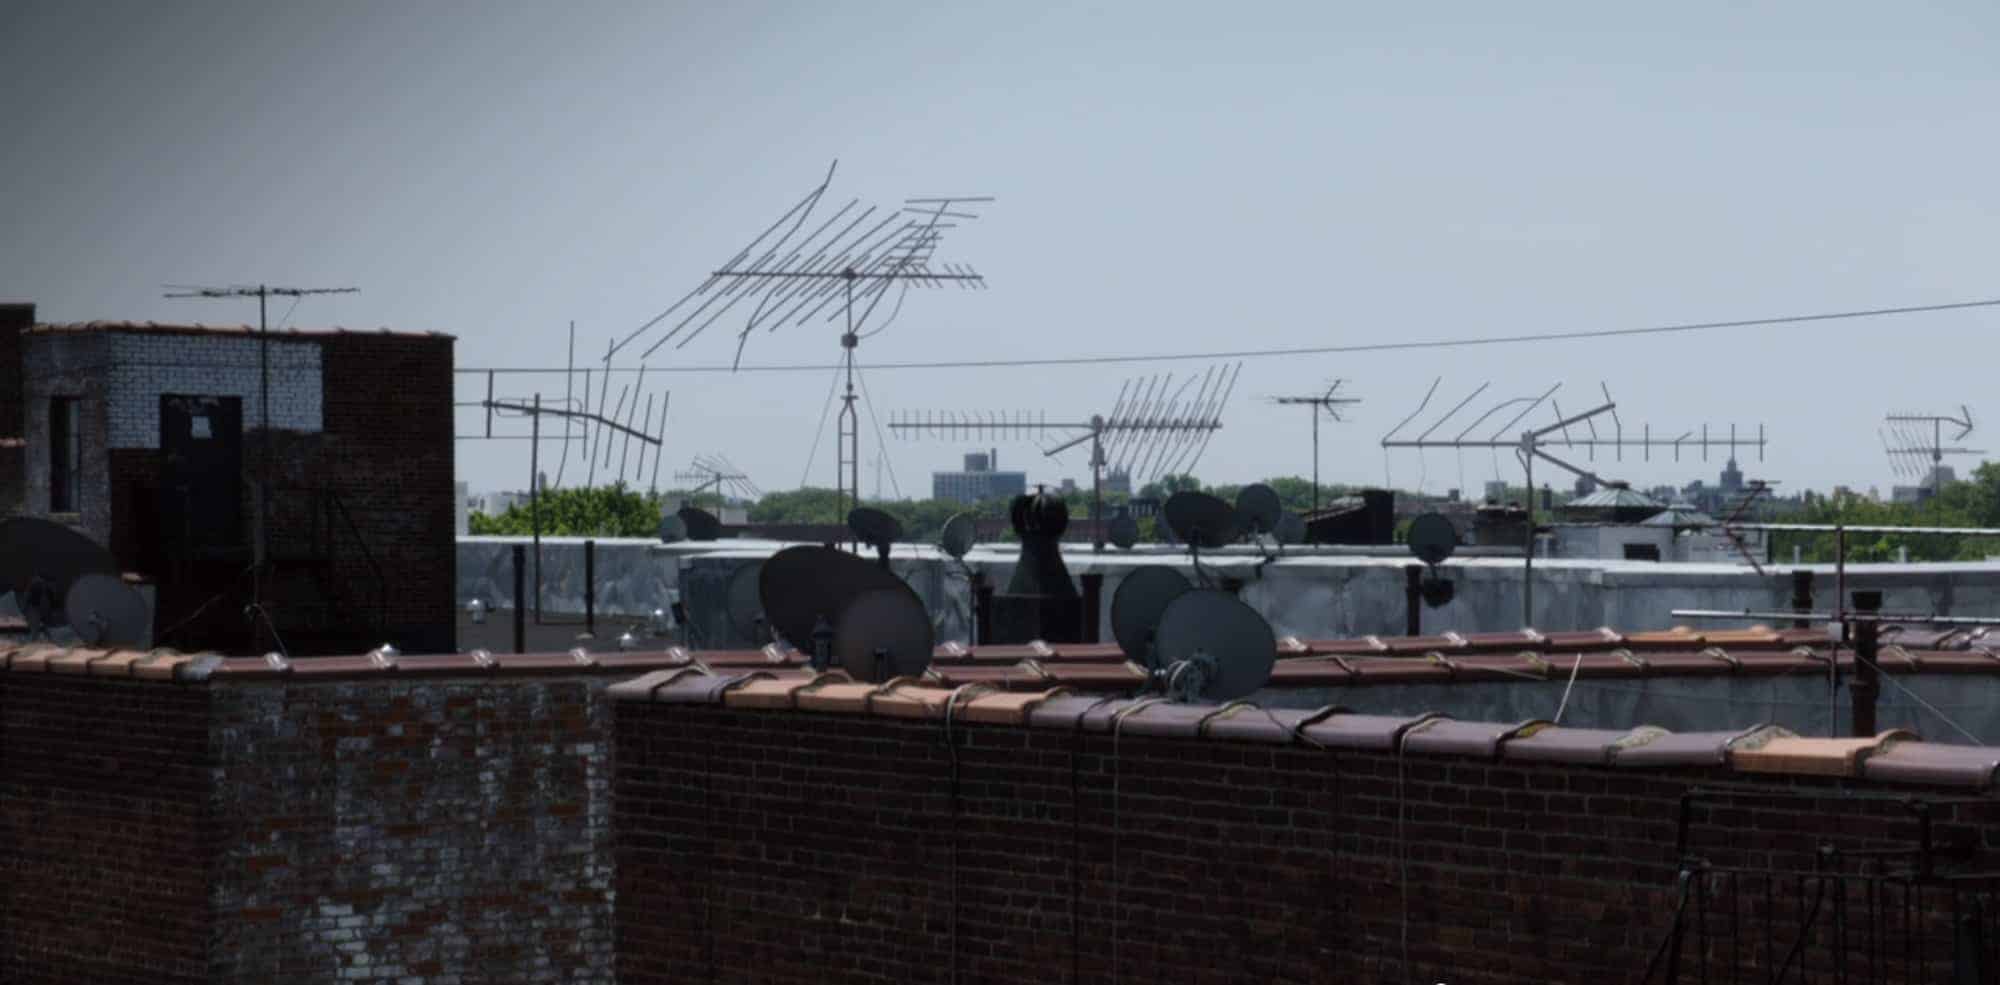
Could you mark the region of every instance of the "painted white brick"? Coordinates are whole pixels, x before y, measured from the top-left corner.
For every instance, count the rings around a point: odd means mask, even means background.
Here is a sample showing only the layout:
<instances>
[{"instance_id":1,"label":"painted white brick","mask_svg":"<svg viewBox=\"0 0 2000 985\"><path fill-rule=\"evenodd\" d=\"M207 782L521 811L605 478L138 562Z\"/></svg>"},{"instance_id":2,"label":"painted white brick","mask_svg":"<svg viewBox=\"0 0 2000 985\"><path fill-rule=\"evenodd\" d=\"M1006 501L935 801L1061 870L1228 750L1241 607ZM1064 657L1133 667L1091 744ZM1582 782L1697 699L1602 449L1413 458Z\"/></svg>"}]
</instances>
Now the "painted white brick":
<instances>
[{"instance_id":1,"label":"painted white brick","mask_svg":"<svg viewBox=\"0 0 2000 985\"><path fill-rule=\"evenodd\" d=\"M245 430L260 424L259 344L253 337L113 335L109 381L108 446L123 449L157 449L159 396L166 393L241 397ZM313 433L324 430L322 353L316 341L274 337L269 346L270 406L271 424L274 429Z\"/></svg>"}]
</instances>

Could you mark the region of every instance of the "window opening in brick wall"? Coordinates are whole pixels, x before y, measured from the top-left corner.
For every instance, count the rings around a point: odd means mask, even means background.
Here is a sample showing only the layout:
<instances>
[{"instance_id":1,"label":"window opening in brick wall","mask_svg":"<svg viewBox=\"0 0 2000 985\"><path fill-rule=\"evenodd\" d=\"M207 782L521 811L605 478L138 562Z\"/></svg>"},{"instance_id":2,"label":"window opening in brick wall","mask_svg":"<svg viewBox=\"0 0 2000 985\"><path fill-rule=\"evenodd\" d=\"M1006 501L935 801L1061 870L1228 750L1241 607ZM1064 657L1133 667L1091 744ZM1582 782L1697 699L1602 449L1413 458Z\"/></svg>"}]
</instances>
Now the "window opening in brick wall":
<instances>
[{"instance_id":1,"label":"window opening in brick wall","mask_svg":"<svg viewBox=\"0 0 2000 985\"><path fill-rule=\"evenodd\" d=\"M1659 546L1655 544L1628 543L1623 545L1624 559L1629 560L1658 562L1662 560L1662 556Z\"/></svg>"},{"instance_id":2,"label":"window opening in brick wall","mask_svg":"<svg viewBox=\"0 0 2000 985\"><path fill-rule=\"evenodd\" d=\"M54 513L73 513L79 510L82 448L81 444L80 397L54 397L50 402L49 435L51 459L50 511Z\"/></svg>"}]
</instances>

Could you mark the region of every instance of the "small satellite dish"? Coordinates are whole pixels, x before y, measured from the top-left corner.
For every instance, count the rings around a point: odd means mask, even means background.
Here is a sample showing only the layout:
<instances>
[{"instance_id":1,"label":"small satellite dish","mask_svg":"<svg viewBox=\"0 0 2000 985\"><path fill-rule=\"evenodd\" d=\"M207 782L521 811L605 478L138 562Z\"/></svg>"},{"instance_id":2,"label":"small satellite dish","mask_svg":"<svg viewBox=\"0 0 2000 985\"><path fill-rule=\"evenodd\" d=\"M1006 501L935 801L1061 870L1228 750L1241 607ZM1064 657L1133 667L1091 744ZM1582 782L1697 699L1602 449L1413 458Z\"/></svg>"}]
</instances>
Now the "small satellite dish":
<instances>
[{"instance_id":1,"label":"small satellite dish","mask_svg":"<svg viewBox=\"0 0 2000 985\"><path fill-rule=\"evenodd\" d=\"M893 587L872 588L855 595L845 603L834 623L833 657L857 681L882 682L897 676L920 676L932 660L935 642L928 612L920 598L905 584L899 582Z\"/></svg>"},{"instance_id":2,"label":"small satellite dish","mask_svg":"<svg viewBox=\"0 0 2000 985\"><path fill-rule=\"evenodd\" d=\"M1129 550L1136 544L1140 531L1137 521L1128 510L1123 508L1112 520L1107 533L1111 543L1121 549Z\"/></svg>"},{"instance_id":3,"label":"small satellite dish","mask_svg":"<svg viewBox=\"0 0 2000 985\"><path fill-rule=\"evenodd\" d=\"M683 518L676 514L663 517L659 525L659 538L664 543L677 543L688 539L688 527Z\"/></svg>"},{"instance_id":4,"label":"small satellite dish","mask_svg":"<svg viewBox=\"0 0 2000 985\"><path fill-rule=\"evenodd\" d=\"M1437 513L1427 513L1414 518L1409 529L1407 539L1410 552L1428 566L1435 566L1450 557L1458 547L1458 535L1456 529L1446 517Z\"/></svg>"},{"instance_id":5,"label":"small satellite dish","mask_svg":"<svg viewBox=\"0 0 2000 985\"><path fill-rule=\"evenodd\" d=\"M145 642L150 635L152 614L143 596L119 578L105 574L94 573L81 576L71 586L63 605L69 624L83 642L91 646L134 645Z\"/></svg>"},{"instance_id":6,"label":"small satellite dish","mask_svg":"<svg viewBox=\"0 0 2000 985\"><path fill-rule=\"evenodd\" d=\"M1180 595L1193 589L1188 580L1173 568L1160 565L1147 565L1135 569L1118 583L1113 596L1110 614L1113 636L1128 659L1151 666L1153 635L1168 604Z\"/></svg>"},{"instance_id":7,"label":"small satellite dish","mask_svg":"<svg viewBox=\"0 0 2000 985\"><path fill-rule=\"evenodd\" d=\"M849 600L870 589L906 587L892 572L847 552L818 545L800 545L781 550L762 563L758 577L758 595L767 623L780 638L802 652L813 653L813 633L823 620L830 630Z\"/></svg>"},{"instance_id":8,"label":"small satellite dish","mask_svg":"<svg viewBox=\"0 0 2000 985\"><path fill-rule=\"evenodd\" d=\"M1177 540L1195 547L1212 549L1223 547L1234 541L1238 533L1235 509L1228 502L1209 494L1184 489L1171 495L1162 506L1163 513Z\"/></svg>"},{"instance_id":9,"label":"small satellite dish","mask_svg":"<svg viewBox=\"0 0 2000 985\"><path fill-rule=\"evenodd\" d=\"M675 515L682 522L687 540L705 542L719 540L721 531L721 520L706 510L696 507L688 506L679 509Z\"/></svg>"},{"instance_id":10,"label":"small satellite dish","mask_svg":"<svg viewBox=\"0 0 2000 985\"><path fill-rule=\"evenodd\" d=\"M730 577L726 591L726 611L732 628L738 638L761 646L766 640L762 639L763 610L759 593L759 577L762 564L758 561L750 561L739 565Z\"/></svg>"},{"instance_id":11,"label":"small satellite dish","mask_svg":"<svg viewBox=\"0 0 2000 985\"><path fill-rule=\"evenodd\" d=\"M39 518L17 516L0 521L0 593L13 591L25 615L31 586L39 579L44 585L34 594L46 603L40 606L51 624L60 624L66 617L60 608L72 584L84 574L118 575L118 565L109 551L85 535L62 524Z\"/></svg>"},{"instance_id":12,"label":"small satellite dish","mask_svg":"<svg viewBox=\"0 0 2000 985\"><path fill-rule=\"evenodd\" d=\"M1161 617L1156 636L1155 651L1159 673L1175 700L1229 701L1247 696L1268 682L1277 657L1276 637L1268 623L1249 606L1225 591L1201 589L1184 592L1170 602Z\"/></svg>"},{"instance_id":13,"label":"small satellite dish","mask_svg":"<svg viewBox=\"0 0 2000 985\"><path fill-rule=\"evenodd\" d=\"M1272 532L1280 544L1290 545L1302 543L1307 537L1307 528L1303 519L1295 513L1284 512L1280 516Z\"/></svg>"},{"instance_id":14,"label":"small satellite dish","mask_svg":"<svg viewBox=\"0 0 2000 985\"><path fill-rule=\"evenodd\" d=\"M974 517L967 513L958 513L949 518L944 525L940 533L939 545L942 551L953 558L962 560L972 547L976 536L976 525Z\"/></svg>"},{"instance_id":15,"label":"small satellite dish","mask_svg":"<svg viewBox=\"0 0 2000 985\"><path fill-rule=\"evenodd\" d=\"M892 515L877 509L866 507L857 507L848 513L847 526L861 542L869 544L877 550L881 565L886 567L892 545L903 535L902 524Z\"/></svg>"},{"instance_id":16,"label":"small satellite dish","mask_svg":"<svg viewBox=\"0 0 2000 985\"><path fill-rule=\"evenodd\" d=\"M1284 512L1282 502L1273 487L1262 483L1252 483L1239 490L1236 502L1236 509L1251 534L1262 534L1274 532Z\"/></svg>"}]
</instances>

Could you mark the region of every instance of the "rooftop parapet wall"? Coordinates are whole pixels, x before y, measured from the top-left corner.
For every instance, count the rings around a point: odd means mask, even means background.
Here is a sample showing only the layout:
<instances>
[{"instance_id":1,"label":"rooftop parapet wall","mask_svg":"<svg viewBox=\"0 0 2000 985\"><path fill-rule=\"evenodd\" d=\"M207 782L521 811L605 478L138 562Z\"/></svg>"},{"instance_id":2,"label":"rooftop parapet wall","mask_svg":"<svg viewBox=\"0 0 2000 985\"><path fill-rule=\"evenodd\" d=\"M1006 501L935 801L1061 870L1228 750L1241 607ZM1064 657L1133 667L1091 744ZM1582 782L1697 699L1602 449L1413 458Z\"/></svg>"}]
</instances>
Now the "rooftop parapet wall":
<instances>
[{"instance_id":1,"label":"rooftop parapet wall","mask_svg":"<svg viewBox=\"0 0 2000 985\"><path fill-rule=\"evenodd\" d=\"M616 686L619 979L626 985L740 976L760 981L1641 982L1676 935L1680 980L1694 980L1696 957L1715 980L1765 980L1780 963L1824 977L1838 960L1860 981L1947 981L1954 970L1953 909L1986 890L1884 884L1880 910L1864 912L1857 883L1790 875L1918 840L1920 824L1906 802L1933 803L1930 837L1961 850L1933 874L1978 868L2000 847L1990 787L2000 750L1940 746L1895 733L1863 740L1807 740L1764 729L1687 736L1629 729L1597 733L1530 722L1491 723L1154 703L1049 692L1001 693L897 683L887 687L679 669ZM1869 979L1862 913L1893 908L1914 918L1876 938L1878 975ZM1704 860L1699 921L1677 847L1686 808L1687 857ZM1827 894L1839 892L1850 935L1834 937ZM1724 906L1742 929L1735 951L1722 931ZM1737 869L1786 873L1767 886Z\"/></svg>"}]
</instances>

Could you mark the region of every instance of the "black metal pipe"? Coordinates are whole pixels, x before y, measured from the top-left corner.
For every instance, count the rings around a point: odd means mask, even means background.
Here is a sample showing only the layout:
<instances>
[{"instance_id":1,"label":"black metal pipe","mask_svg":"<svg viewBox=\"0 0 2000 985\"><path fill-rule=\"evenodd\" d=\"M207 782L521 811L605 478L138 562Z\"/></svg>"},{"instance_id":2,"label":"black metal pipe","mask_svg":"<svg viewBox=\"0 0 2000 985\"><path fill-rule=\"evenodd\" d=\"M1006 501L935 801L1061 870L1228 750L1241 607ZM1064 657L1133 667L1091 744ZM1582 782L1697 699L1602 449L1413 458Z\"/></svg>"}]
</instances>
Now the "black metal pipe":
<instances>
[{"instance_id":1,"label":"black metal pipe","mask_svg":"<svg viewBox=\"0 0 2000 985\"><path fill-rule=\"evenodd\" d=\"M1405 589L1406 603L1406 620L1405 635L1412 637L1421 636L1422 579L1423 569L1421 565L1405 565L1406 583Z\"/></svg>"},{"instance_id":2,"label":"black metal pipe","mask_svg":"<svg viewBox=\"0 0 2000 985\"><path fill-rule=\"evenodd\" d=\"M1085 573L1080 576L1082 601L1082 616L1081 639L1087 643L1101 643L1101 624L1100 607L1104 577L1103 573Z\"/></svg>"},{"instance_id":3,"label":"black metal pipe","mask_svg":"<svg viewBox=\"0 0 2000 985\"><path fill-rule=\"evenodd\" d=\"M1877 731L1877 699L1880 688L1877 663L1879 648L1879 623L1873 620L1858 620L1852 623L1855 654L1854 678L1850 686L1852 695L1852 734L1857 737L1874 736ZM1881 609L1882 593L1878 591L1855 591L1852 595L1853 605L1858 614L1873 614Z\"/></svg>"},{"instance_id":4,"label":"black metal pipe","mask_svg":"<svg viewBox=\"0 0 2000 985\"><path fill-rule=\"evenodd\" d=\"M512 548L514 604L512 608L514 653L525 653L525 623L526 607L525 603L526 583L526 545L514 544Z\"/></svg>"},{"instance_id":5,"label":"black metal pipe","mask_svg":"<svg viewBox=\"0 0 2000 985\"><path fill-rule=\"evenodd\" d=\"M1813 608L1813 572L1808 569L1797 569L1791 572L1792 588L1791 605L1795 612L1810 613ZM1803 629L1810 628L1811 623L1805 617L1794 621L1794 628Z\"/></svg>"},{"instance_id":6,"label":"black metal pipe","mask_svg":"<svg viewBox=\"0 0 2000 985\"><path fill-rule=\"evenodd\" d=\"M988 581L983 572L974 572L971 579L974 613L974 645L980 645L992 639L992 607L994 588Z\"/></svg>"},{"instance_id":7,"label":"black metal pipe","mask_svg":"<svg viewBox=\"0 0 2000 985\"><path fill-rule=\"evenodd\" d=\"M583 546L584 552L584 602L586 626L586 633L595 636L595 543L594 539L586 539Z\"/></svg>"}]
</instances>

